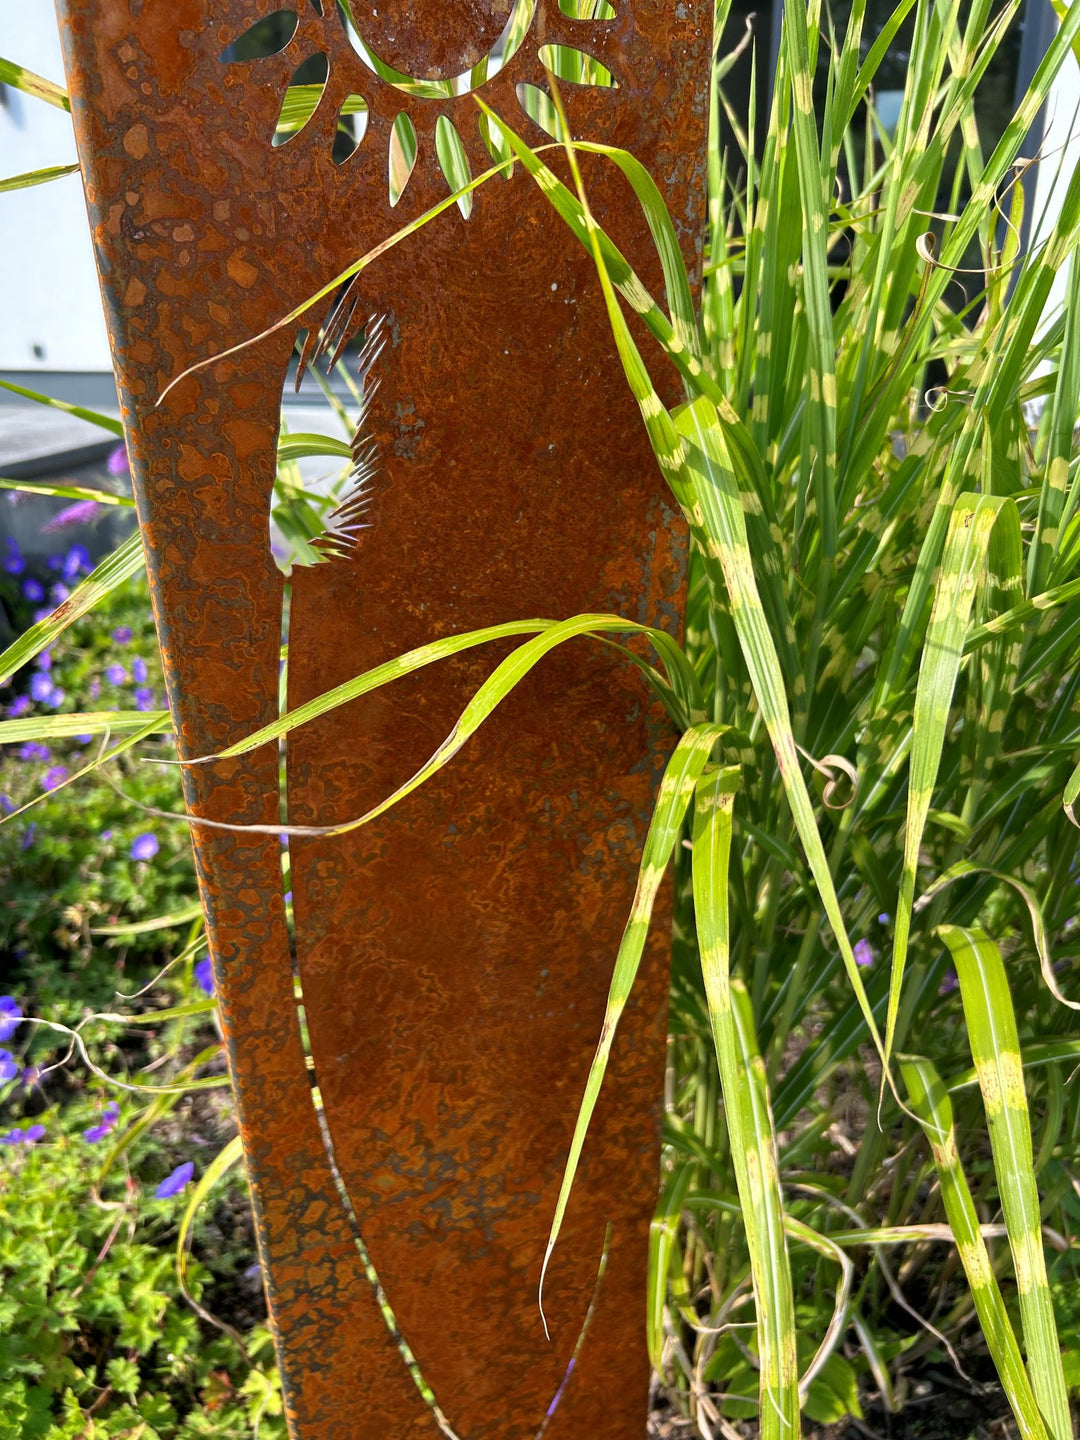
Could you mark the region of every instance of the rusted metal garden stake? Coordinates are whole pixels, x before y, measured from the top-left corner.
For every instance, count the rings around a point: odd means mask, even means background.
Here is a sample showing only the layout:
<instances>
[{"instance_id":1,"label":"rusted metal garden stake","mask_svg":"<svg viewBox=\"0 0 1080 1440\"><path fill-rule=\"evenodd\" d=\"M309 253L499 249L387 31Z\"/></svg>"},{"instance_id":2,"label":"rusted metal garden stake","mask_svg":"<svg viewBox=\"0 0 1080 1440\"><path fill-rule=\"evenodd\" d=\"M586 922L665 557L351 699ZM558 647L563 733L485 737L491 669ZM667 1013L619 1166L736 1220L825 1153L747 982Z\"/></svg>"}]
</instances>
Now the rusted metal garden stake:
<instances>
[{"instance_id":1,"label":"rusted metal garden stake","mask_svg":"<svg viewBox=\"0 0 1080 1440\"><path fill-rule=\"evenodd\" d=\"M623 1440L644 1435L648 1372L644 1340L647 1229L656 1194L668 941L661 915L621 1032L545 1292L552 1341L545 1340L536 1301L543 1246L634 880L657 773L670 741L635 671L608 648L580 639L546 659L448 769L380 820L340 838L293 841L291 855L297 955L313 1063L333 1159L323 1136L299 1024L277 836L196 829L196 852L292 1435L300 1440L380 1440L435 1436L438 1428L386 1322L355 1238L357 1229L420 1370L460 1440L533 1440L561 1386L595 1288L595 1315L544 1434L551 1440ZM475 174L489 166L472 89L537 145L547 139L520 107L544 81L541 47L570 46L598 59L617 84L564 86L574 133L628 147L656 174L689 248L699 233L711 4L702 0L444 0L363 0L345 24L335 0L281 0L59 0L69 83L174 720L183 756L212 753L277 717L283 583L267 543L280 399L295 331L282 331L160 393L184 368L262 331L349 263L448 192L435 156L458 136ZM522 171L481 187L468 221L454 208L363 272L359 313L388 317L370 426L380 467L370 524L351 555L293 574L289 638L290 707L398 653L451 633L515 618L607 610L675 628L684 576L684 546L616 361L591 262ZM419 767L503 652L485 647L379 690L288 737L288 821L324 825L358 815ZM236 824L280 822L279 747L190 770L185 783L192 812ZM584 156L592 206L658 295L661 286L635 197L610 165ZM284 94L301 61L324 54L329 74L313 117L286 145L271 146ZM388 202L388 154L400 180L409 166L404 114L415 128L417 163L395 209ZM338 115L347 99L367 128L343 164ZM595 1277L609 1223L611 1249L599 1287Z\"/></svg>"}]
</instances>

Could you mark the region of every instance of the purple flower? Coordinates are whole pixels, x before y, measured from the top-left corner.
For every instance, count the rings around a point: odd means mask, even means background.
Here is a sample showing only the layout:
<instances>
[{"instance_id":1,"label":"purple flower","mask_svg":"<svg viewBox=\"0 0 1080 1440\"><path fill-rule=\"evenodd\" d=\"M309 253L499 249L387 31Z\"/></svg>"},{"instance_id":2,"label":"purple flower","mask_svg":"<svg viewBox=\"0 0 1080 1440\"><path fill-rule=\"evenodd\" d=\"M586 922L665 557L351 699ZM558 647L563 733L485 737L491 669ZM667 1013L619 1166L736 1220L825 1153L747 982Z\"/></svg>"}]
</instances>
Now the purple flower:
<instances>
[{"instance_id":1,"label":"purple flower","mask_svg":"<svg viewBox=\"0 0 1080 1440\"><path fill-rule=\"evenodd\" d=\"M66 692L61 688L56 685L52 686L44 703L51 709L59 709L66 697Z\"/></svg>"},{"instance_id":2,"label":"purple flower","mask_svg":"<svg viewBox=\"0 0 1080 1440\"><path fill-rule=\"evenodd\" d=\"M16 541L11 537L7 537L5 542L7 553L2 564L7 573L15 575L22 573L25 564Z\"/></svg>"},{"instance_id":3,"label":"purple flower","mask_svg":"<svg viewBox=\"0 0 1080 1440\"><path fill-rule=\"evenodd\" d=\"M100 696L101 685L99 677L95 676L91 678L89 691L91 699L97 700Z\"/></svg>"},{"instance_id":4,"label":"purple flower","mask_svg":"<svg viewBox=\"0 0 1080 1440\"><path fill-rule=\"evenodd\" d=\"M888 913L881 913L878 917L879 924L885 925L889 923L891 918Z\"/></svg>"},{"instance_id":5,"label":"purple flower","mask_svg":"<svg viewBox=\"0 0 1080 1440\"><path fill-rule=\"evenodd\" d=\"M60 605L70 596L70 589L63 583L58 582L53 584L50 590L50 596L55 606Z\"/></svg>"},{"instance_id":6,"label":"purple flower","mask_svg":"<svg viewBox=\"0 0 1080 1440\"><path fill-rule=\"evenodd\" d=\"M138 685L145 685L147 678L147 669L145 661L142 657L137 656L132 660L131 671L133 678Z\"/></svg>"},{"instance_id":7,"label":"purple flower","mask_svg":"<svg viewBox=\"0 0 1080 1440\"><path fill-rule=\"evenodd\" d=\"M134 694L137 711L148 711L155 708L154 694L152 690L146 687L141 686L136 688Z\"/></svg>"},{"instance_id":8,"label":"purple flower","mask_svg":"<svg viewBox=\"0 0 1080 1440\"><path fill-rule=\"evenodd\" d=\"M92 564L89 553L84 545L76 543L69 550L64 561L64 567L62 573L65 579L70 581L83 572L89 573L92 568ZM91 519L100 507L99 501L86 501L77 506L71 506L71 512L89 506L93 509L87 514L78 518L83 519Z\"/></svg>"},{"instance_id":9,"label":"purple flower","mask_svg":"<svg viewBox=\"0 0 1080 1440\"><path fill-rule=\"evenodd\" d=\"M18 718L26 714L31 708L32 703L30 697L24 694L17 697L8 708L8 712L9 718Z\"/></svg>"},{"instance_id":10,"label":"purple flower","mask_svg":"<svg viewBox=\"0 0 1080 1440\"><path fill-rule=\"evenodd\" d=\"M123 665L114 662L105 669L105 676L109 683L115 686L123 685L128 679L127 672Z\"/></svg>"},{"instance_id":11,"label":"purple flower","mask_svg":"<svg viewBox=\"0 0 1080 1440\"><path fill-rule=\"evenodd\" d=\"M0 996L0 1040L6 1041L14 1035L23 1016L23 1012L14 997L8 995Z\"/></svg>"},{"instance_id":12,"label":"purple flower","mask_svg":"<svg viewBox=\"0 0 1080 1440\"><path fill-rule=\"evenodd\" d=\"M151 832L142 832L133 842L130 851L131 858L137 861L149 861L155 857L159 849L159 843L156 836Z\"/></svg>"},{"instance_id":13,"label":"purple flower","mask_svg":"<svg viewBox=\"0 0 1080 1440\"><path fill-rule=\"evenodd\" d=\"M212 996L215 990L212 963L209 957L204 957L195 964L194 975L197 983L207 996Z\"/></svg>"},{"instance_id":14,"label":"purple flower","mask_svg":"<svg viewBox=\"0 0 1080 1440\"><path fill-rule=\"evenodd\" d=\"M62 570L64 562L63 557L59 555L50 555L47 559L47 566L51 571L58 572Z\"/></svg>"},{"instance_id":15,"label":"purple flower","mask_svg":"<svg viewBox=\"0 0 1080 1440\"><path fill-rule=\"evenodd\" d=\"M857 964L862 967L872 966L875 957L874 952L868 940L862 939L857 942L853 948L854 957Z\"/></svg>"},{"instance_id":16,"label":"purple flower","mask_svg":"<svg viewBox=\"0 0 1080 1440\"><path fill-rule=\"evenodd\" d=\"M42 788L47 791L51 791L59 787L68 778L69 772L66 766L56 765L47 770L41 780Z\"/></svg>"},{"instance_id":17,"label":"purple flower","mask_svg":"<svg viewBox=\"0 0 1080 1440\"><path fill-rule=\"evenodd\" d=\"M127 626L122 626L115 629L112 633L112 637L115 642L119 644L126 644L130 642L134 633L131 628Z\"/></svg>"},{"instance_id":18,"label":"purple flower","mask_svg":"<svg viewBox=\"0 0 1080 1440\"><path fill-rule=\"evenodd\" d=\"M49 618L52 613L51 607L47 606L33 612L33 619L34 623L40 623Z\"/></svg>"},{"instance_id":19,"label":"purple flower","mask_svg":"<svg viewBox=\"0 0 1080 1440\"><path fill-rule=\"evenodd\" d=\"M110 828L102 832L101 837L102 841L107 841L111 840L113 831Z\"/></svg>"},{"instance_id":20,"label":"purple flower","mask_svg":"<svg viewBox=\"0 0 1080 1440\"><path fill-rule=\"evenodd\" d=\"M50 699L53 689L53 683L49 674L39 670L32 676L30 689L33 700L39 703L46 703Z\"/></svg>"},{"instance_id":21,"label":"purple flower","mask_svg":"<svg viewBox=\"0 0 1080 1440\"><path fill-rule=\"evenodd\" d=\"M958 980L955 971L950 969L943 979L939 987L939 995L945 995L955 990L958 986Z\"/></svg>"},{"instance_id":22,"label":"purple flower","mask_svg":"<svg viewBox=\"0 0 1080 1440\"><path fill-rule=\"evenodd\" d=\"M156 1198L161 1199L169 1198L179 1194L183 1191L193 1178L194 1170L194 1162L188 1161L175 1168L158 1186L155 1192Z\"/></svg>"},{"instance_id":23,"label":"purple flower","mask_svg":"<svg viewBox=\"0 0 1080 1440\"><path fill-rule=\"evenodd\" d=\"M37 669L46 671L51 669L52 661L51 650L47 648L38 655L36 662Z\"/></svg>"},{"instance_id":24,"label":"purple flower","mask_svg":"<svg viewBox=\"0 0 1080 1440\"><path fill-rule=\"evenodd\" d=\"M21 849L25 851L32 847L35 841L37 827L36 823L31 823L27 827L24 833L21 845Z\"/></svg>"},{"instance_id":25,"label":"purple flower","mask_svg":"<svg viewBox=\"0 0 1080 1440\"><path fill-rule=\"evenodd\" d=\"M11 814L17 808L6 793L0 793L0 812L7 814Z\"/></svg>"},{"instance_id":26,"label":"purple flower","mask_svg":"<svg viewBox=\"0 0 1080 1440\"><path fill-rule=\"evenodd\" d=\"M41 603L45 598L45 591L43 586L36 578L28 577L23 583L22 590L24 598L31 603Z\"/></svg>"},{"instance_id":27,"label":"purple flower","mask_svg":"<svg viewBox=\"0 0 1080 1440\"><path fill-rule=\"evenodd\" d=\"M110 452L106 462L108 474L118 477L129 475L129 461L125 444L121 443Z\"/></svg>"},{"instance_id":28,"label":"purple flower","mask_svg":"<svg viewBox=\"0 0 1080 1440\"><path fill-rule=\"evenodd\" d=\"M84 499L66 507L50 519L42 528L42 534L55 533L72 525L88 523L94 519L101 508L101 503L92 499ZM69 571L69 563L65 561L64 574L69 578L78 573L78 565Z\"/></svg>"},{"instance_id":29,"label":"purple flower","mask_svg":"<svg viewBox=\"0 0 1080 1440\"><path fill-rule=\"evenodd\" d=\"M25 1129L22 1133L22 1143L31 1145L44 1138L46 1134L46 1129L43 1124L37 1123Z\"/></svg>"},{"instance_id":30,"label":"purple flower","mask_svg":"<svg viewBox=\"0 0 1080 1440\"><path fill-rule=\"evenodd\" d=\"M92 734L79 734L74 737L77 743L84 744L89 744L93 738Z\"/></svg>"},{"instance_id":31,"label":"purple flower","mask_svg":"<svg viewBox=\"0 0 1080 1440\"><path fill-rule=\"evenodd\" d=\"M47 747L37 742L32 741L24 744L18 752L18 759L26 760L49 761L50 753Z\"/></svg>"},{"instance_id":32,"label":"purple flower","mask_svg":"<svg viewBox=\"0 0 1080 1440\"><path fill-rule=\"evenodd\" d=\"M101 1120L96 1124L83 1131L83 1138L90 1143L96 1143L107 1136L119 1121L119 1105L115 1102L110 1102L104 1109Z\"/></svg>"},{"instance_id":33,"label":"purple flower","mask_svg":"<svg viewBox=\"0 0 1080 1440\"><path fill-rule=\"evenodd\" d=\"M16 1078L20 1068L11 1052L5 1049L0 1049L0 1083L6 1083Z\"/></svg>"}]
</instances>

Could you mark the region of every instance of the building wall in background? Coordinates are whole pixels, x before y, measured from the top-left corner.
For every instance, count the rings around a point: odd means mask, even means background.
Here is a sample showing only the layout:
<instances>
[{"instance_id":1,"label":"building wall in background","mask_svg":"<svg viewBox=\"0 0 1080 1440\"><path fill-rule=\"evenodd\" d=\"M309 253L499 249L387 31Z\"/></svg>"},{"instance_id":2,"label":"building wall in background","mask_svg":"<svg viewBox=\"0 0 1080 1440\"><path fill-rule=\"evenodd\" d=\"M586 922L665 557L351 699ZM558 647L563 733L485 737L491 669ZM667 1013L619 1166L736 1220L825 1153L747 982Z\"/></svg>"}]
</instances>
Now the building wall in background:
<instances>
[{"instance_id":1,"label":"building wall in background","mask_svg":"<svg viewBox=\"0 0 1080 1440\"><path fill-rule=\"evenodd\" d=\"M0 372L109 371L111 364L83 194L77 173L56 181L0 195L0 250L4 271L4 316L0 331ZM76 160L76 152L69 114L5 86L0 89L0 174L5 177ZM0 6L0 54L60 84L64 78L55 9L52 0L11 0Z\"/></svg>"}]
</instances>

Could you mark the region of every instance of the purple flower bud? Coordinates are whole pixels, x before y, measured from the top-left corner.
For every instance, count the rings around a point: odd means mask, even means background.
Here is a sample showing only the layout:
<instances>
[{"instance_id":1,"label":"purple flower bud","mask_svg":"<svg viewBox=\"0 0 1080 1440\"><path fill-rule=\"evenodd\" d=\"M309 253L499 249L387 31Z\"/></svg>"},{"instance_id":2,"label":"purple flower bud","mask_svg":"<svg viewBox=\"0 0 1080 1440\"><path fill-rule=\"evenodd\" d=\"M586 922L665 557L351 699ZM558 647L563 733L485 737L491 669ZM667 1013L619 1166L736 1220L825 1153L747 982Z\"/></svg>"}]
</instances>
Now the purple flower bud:
<instances>
[{"instance_id":1,"label":"purple flower bud","mask_svg":"<svg viewBox=\"0 0 1080 1440\"><path fill-rule=\"evenodd\" d=\"M35 841L37 828L36 823L31 823L27 827L23 835L21 846L21 850L26 851L32 847Z\"/></svg>"},{"instance_id":2,"label":"purple flower bud","mask_svg":"<svg viewBox=\"0 0 1080 1440\"><path fill-rule=\"evenodd\" d=\"M154 692L149 688L140 686L136 688L134 694L137 710L145 712L155 708Z\"/></svg>"},{"instance_id":3,"label":"purple flower bud","mask_svg":"<svg viewBox=\"0 0 1080 1440\"><path fill-rule=\"evenodd\" d=\"M105 676L109 683L115 686L125 684L128 678L127 672L123 665L114 662L105 669Z\"/></svg>"},{"instance_id":4,"label":"purple flower bud","mask_svg":"<svg viewBox=\"0 0 1080 1440\"><path fill-rule=\"evenodd\" d=\"M5 543L7 553L2 564L7 573L15 575L22 573L25 567L25 563L17 544L13 537L7 537Z\"/></svg>"},{"instance_id":5,"label":"purple flower bud","mask_svg":"<svg viewBox=\"0 0 1080 1440\"><path fill-rule=\"evenodd\" d=\"M129 461L126 446L122 443L114 448L109 454L106 462L108 473L113 476L120 477L129 475Z\"/></svg>"},{"instance_id":6,"label":"purple flower bud","mask_svg":"<svg viewBox=\"0 0 1080 1440\"><path fill-rule=\"evenodd\" d=\"M939 987L939 995L943 996L955 990L958 986L958 980L955 971L950 969L943 979Z\"/></svg>"},{"instance_id":7,"label":"purple flower bud","mask_svg":"<svg viewBox=\"0 0 1080 1440\"><path fill-rule=\"evenodd\" d=\"M197 983L207 996L212 996L215 990L212 963L209 957L204 957L194 965L194 975Z\"/></svg>"},{"instance_id":8,"label":"purple flower bud","mask_svg":"<svg viewBox=\"0 0 1080 1440\"><path fill-rule=\"evenodd\" d=\"M116 627L112 633L112 637L115 642L119 644L126 644L130 642L134 633L131 628L127 626Z\"/></svg>"},{"instance_id":9,"label":"purple flower bud","mask_svg":"<svg viewBox=\"0 0 1080 1440\"><path fill-rule=\"evenodd\" d=\"M22 592L25 599L32 603L41 603L45 598L45 591L43 586L36 578L28 577L23 583Z\"/></svg>"},{"instance_id":10,"label":"purple flower bud","mask_svg":"<svg viewBox=\"0 0 1080 1440\"><path fill-rule=\"evenodd\" d=\"M193 1178L194 1170L194 1162L188 1161L175 1168L158 1186L155 1192L156 1198L161 1199L169 1198L179 1194L183 1191Z\"/></svg>"},{"instance_id":11,"label":"purple flower bud","mask_svg":"<svg viewBox=\"0 0 1080 1440\"><path fill-rule=\"evenodd\" d=\"M862 967L871 966L874 962L875 954L868 940L862 939L857 942L853 948L854 957L857 964Z\"/></svg>"},{"instance_id":12,"label":"purple flower bud","mask_svg":"<svg viewBox=\"0 0 1080 1440\"><path fill-rule=\"evenodd\" d=\"M147 678L147 669L145 661L142 657L137 656L133 659L131 667L132 676L137 684L141 685L145 685Z\"/></svg>"},{"instance_id":13,"label":"purple flower bud","mask_svg":"<svg viewBox=\"0 0 1080 1440\"><path fill-rule=\"evenodd\" d=\"M38 655L36 662L37 669L46 671L51 669L52 661L51 650L47 648Z\"/></svg>"},{"instance_id":14,"label":"purple flower bud","mask_svg":"<svg viewBox=\"0 0 1080 1440\"><path fill-rule=\"evenodd\" d=\"M69 588L60 582L53 584L50 590L50 596L54 604L58 606L68 599L70 592Z\"/></svg>"},{"instance_id":15,"label":"purple flower bud","mask_svg":"<svg viewBox=\"0 0 1080 1440\"><path fill-rule=\"evenodd\" d=\"M89 692L92 699L97 700L100 696L101 685L99 677L95 676L91 678Z\"/></svg>"},{"instance_id":16,"label":"purple flower bud","mask_svg":"<svg viewBox=\"0 0 1080 1440\"><path fill-rule=\"evenodd\" d=\"M133 842L130 851L131 858L137 861L149 861L155 857L159 849L159 843L156 836L151 832L142 832Z\"/></svg>"},{"instance_id":17,"label":"purple flower bud","mask_svg":"<svg viewBox=\"0 0 1080 1440\"><path fill-rule=\"evenodd\" d=\"M52 693L53 683L49 674L39 671L32 676L30 689L33 700L39 703L44 703L48 701Z\"/></svg>"},{"instance_id":18,"label":"purple flower bud","mask_svg":"<svg viewBox=\"0 0 1080 1440\"><path fill-rule=\"evenodd\" d=\"M100 502L92 499L84 499L67 506L50 519L42 528L42 534L52 534L71 526L88 523L94 519L102 507ZM78 573L78 565L69 571L69 563L65 562L64 573L69 579Z\"/></svg>"},{"instance_id":19,"label":"purple flower bud","mask_svg":"<svg viewBox=\"0 0 1080 1440\"><path fill-rule=\"evenodd\" d=\"M84 744L89 744L93 738L92 734L79 734L74 737L77 743Z\"/></svg>"},{"instance_id":20,"label":"purple flower bud","mask_svg":"<svg viewBox=\"0 0 1080 1440\"><path fill-rule=\"evenodd\" d=\"M30 697L26 695L19 695L8 708L8 714L9 718L18 718L26 714L31 708L32 703Z\"/></svg>"},{"instance_id":21,"label":"purple flower bud","mask_svg":"<svg viewBox=\"0 0 1080 1440\"><path fill-rule=\"evenodd\" d=\"M8 995L0 996L0 1040L6 1041L14 1035L23 1016L23 1012L14 997Z\"/></svg>"},{"instance_id":22,"label":"purple flower bud","mask_svg":"<svg viewBox=\"0 0 1080 1440\"><path fill-rule=\"evenodd\" d=\"M100 1122L83 1131L83 1138L90 1143L97 1143L108 1135L118 1122L119 1118L119 1105L115 1102L111 1102L105 1106Z\"/></svg>"},{"instance_id":23,"label":"purple flower bud","mask_svg":"<svg viewBox=\"0 0 1080 1440\"><path fill-rule=\"evenodd\" d=\"M882 913L878 915L878 920L880 924L885 925L889 923L891 918L888 913Z\"/></svg>"},{"instance_id":24,"label":"purple flower bud","mask_svg":"<svg viewBox=\"0 0 1080 1440\"><path fill-rule=\"evenodd\" d=\"M42 788L47 791L51 791L59 787L68 778L69 772L64 765L56 765L47 770L41 780Z\"/></svg>"},{"instance_id":25,"label":"purple flower bud","mask_svg":"<svg viewBox=\"0 0 1080 1440\"><path fill-rule=\"evenodd\" d=\"M7 814L11 814L17 808L6 793L0 793L0 812Z\"/></svg>"},{"instance_id":26,"label":"purple flower bud","mask_svg":"<svg viewBox=\"0 0 1080 1440\"><path fill-rule=\"evenodd\" d=\"M102 841L108 841L112 839L112 835L113 833L111 829L108 829L102 832L101 837Z\"/></svg>"},{"instance_id":27,"label":"purple flower bud","mask_svg":"<svg viewBox=\"0 0 1080 1440\"><path fill-rule=\"evenodd\" d=\"M35 741L31 741L24 744L18 751L18 757L23 760L49 761L50 753L47 747Z\"/></svg>"},{"instance_id":28,"label":"purple flower bud","mask_svg":"<svg viewBox=\"0 0 1080 1440\"><path fill-rule=\"evenodd\" d=\"M0 1083L6 1083L16 1078L20 1068L11 1052L5 1049L0 1049Z\"/></svg>"}]
</instances>

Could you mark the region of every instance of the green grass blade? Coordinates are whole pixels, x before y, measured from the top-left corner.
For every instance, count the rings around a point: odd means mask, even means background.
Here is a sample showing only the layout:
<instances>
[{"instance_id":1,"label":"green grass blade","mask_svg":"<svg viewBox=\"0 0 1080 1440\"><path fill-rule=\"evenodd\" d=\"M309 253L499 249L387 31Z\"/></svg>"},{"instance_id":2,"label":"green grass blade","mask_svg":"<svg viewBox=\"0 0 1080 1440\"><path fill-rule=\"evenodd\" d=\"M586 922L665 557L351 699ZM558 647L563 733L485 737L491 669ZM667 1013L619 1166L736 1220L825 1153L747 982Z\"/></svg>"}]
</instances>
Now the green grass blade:
<instances>
[{"instance_id":1,"label":"green grass blade","mask_svg":"<svg viewBox=\"0 0 1080 1440\"><path fill-rule=\"evenodd\" d=\"M43 101L57 108L70 112L71 107L69 97L61 87L12 61L0 57L0 84L6 85Z\"/></svg>"},{"instance_id":2,"label":"green grass blade","mask_svg":"<svg viewBox=\"0 0 1080 1440\"><path fill-rule=\"evenodd\" d=\"M1013 552L1011 565L1000 567L1019 572L1020 540L1019 516L1014 502L991 495L963 495L957 500L949 526L919 673L912 732L909 788L902 871L895 920L889 1002L885 1042L886 1055L892 1051L909 939L919 854L946 738L948 722L977 586L988 570L991 536L1000 525L1003 545Z\"/></svg>"},{"instance_id":3,"label":"green grass blade","mask_svg":"<svg viewBox=\"0 0 1080 1440\"><path fill-rule=\"evenodd\" d=\"M733 804L741 772L728 767L704 773L696 788L693 827L693 885L699 951L712 1032L722 1082L730 1148L750 1254L755 1297L760 1378L760 1434L763 1440L789 1440L799 1434L799 1387L793 1293L778 1172L777 1150L763 1062L757 1048L749 999L744 987L730 978L728 886Z\"/></svg>"},{"instance_id":4,"label":"green grass blade","mask_svg":"<svg viewBox=\"0 0 1080 1440\"><path fill-rule=\"evenodd\" d=\"M545 1252L540 1281L541 1316L544 1277L561 1228L591 1118L596 1105L619 1022L634 983L642 955L655 899L665 872L679 838L694 789L715 744L723 737L725 727L708 724L689 729L680 739L664 772L644 847L634 899L615 962L602 1031L588 1075L565 1166Z\"/></svg>"},{"instance_id":5,"label":"green grass blade","mask_svg":"<svg viewBox=\"0 0 1080 1440\"><path fill-rule=\"evenodd\" d=\"M49 616L34 625L0 655L0 685L7 683L15 672L54 642L70 625L96 607L118 586L142 570L145 564L141 538L136 531L104 560L94 570Z\"/></svg>"},{"instance_id":6,"label":"green grass blade","mask_svg":"<svg viewBox=\"0 0 1080 1440\"><path fill-rule=\"evenodd\" d=\"M49 182L77 172L79 168L78 162L74 162L35 170L0 179L0 193L31 187Z\"/></svg>"},{"instance_id":7,"label":"green grass blade","mask_svg":"<svg viewBox=\"0 0 1080 1440\"><path fill-rule=\"evenodd\" d=\"M900 1068L912 1108L930 1144L946 1215L953 1234L986 1342L1024 1440L1049 1440L992 1265L969 1186L960 1161L950 1099L932 1062L918 1057L900 1057Z\"/></svg>"},{"instance_id":8,"label":"green grass blade","mask_svg":"<svg viewBox=\"0 0 1080 1440\"><path fill-rule=\"evenodd\" d=\"M937 931L949 948L956 968L972 1054L987 1117L997 1185L1012 1253L1032 1386L1053 1440L1073 1440L1069 1405L1042 1243L1040 1205L1034 1170L1030 1122L1018 1033L1004 965L997 945L981 930L947 925Z\"/></svg>"}]
</instances>

